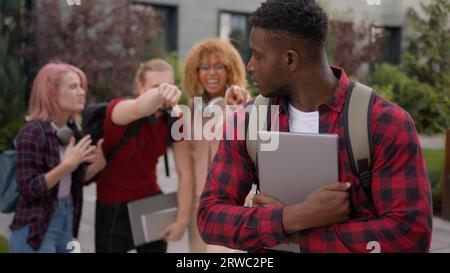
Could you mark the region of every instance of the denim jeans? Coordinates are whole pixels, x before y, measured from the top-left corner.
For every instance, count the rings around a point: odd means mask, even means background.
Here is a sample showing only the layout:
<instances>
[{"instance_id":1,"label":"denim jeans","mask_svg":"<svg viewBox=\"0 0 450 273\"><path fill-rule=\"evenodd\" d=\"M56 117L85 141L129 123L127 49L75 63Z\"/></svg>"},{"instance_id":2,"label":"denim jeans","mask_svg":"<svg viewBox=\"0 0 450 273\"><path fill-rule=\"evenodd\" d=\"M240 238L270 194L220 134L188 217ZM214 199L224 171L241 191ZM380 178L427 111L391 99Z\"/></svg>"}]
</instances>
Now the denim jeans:
<instances>
[{"instance_id":1,"label":"denim jeans","mask_svg":"<svg viewBox=\"0 0 450 273\"><path fill-rule=\"evenodd\" d=\"M73 219L73 206L72 197L58 199L58 206L51 220L42 244L38 250L35 250L26 242L29 234L30 225L26 225L17 230L12 230L9 242L9 248L11 253L68 253L67 246L68 243L73 240L73 231L72 227Z\"/></svg>"},{"instance_id":2,"label":"denim jeans","mask_svg":"<svg viewBox=\"0 0 450 273\"><path fill-rule=\"evenodd\" d=\"M131 228L128 211L126 203L118 204L102 204L97 202L96 207L95 236L96 253L123 253L136 248L138 253L165 253L167 249L167 243L163 240L156 241L135 247L133 242Z\"/></svg>"}]
</instances>

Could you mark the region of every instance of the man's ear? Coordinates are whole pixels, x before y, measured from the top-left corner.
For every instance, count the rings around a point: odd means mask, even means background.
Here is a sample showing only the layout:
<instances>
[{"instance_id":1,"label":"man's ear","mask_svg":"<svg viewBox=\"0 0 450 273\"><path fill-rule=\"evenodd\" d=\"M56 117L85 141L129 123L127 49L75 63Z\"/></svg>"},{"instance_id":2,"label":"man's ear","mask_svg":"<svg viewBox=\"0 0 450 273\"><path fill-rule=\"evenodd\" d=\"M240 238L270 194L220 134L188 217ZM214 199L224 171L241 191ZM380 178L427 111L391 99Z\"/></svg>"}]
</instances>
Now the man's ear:
<instances>
[{"instance_id":1,"label":"man's ear","mask_svg":"<svg viewBox=\"0 0 450 273\"><path fill-rule=\"evenodd\" d=\"M300 61L300 57L298 53L294 50L287 50L285 55L286 61L287 66L290 71L295 71L299 65Z\"/></svg>"}]
</instances>

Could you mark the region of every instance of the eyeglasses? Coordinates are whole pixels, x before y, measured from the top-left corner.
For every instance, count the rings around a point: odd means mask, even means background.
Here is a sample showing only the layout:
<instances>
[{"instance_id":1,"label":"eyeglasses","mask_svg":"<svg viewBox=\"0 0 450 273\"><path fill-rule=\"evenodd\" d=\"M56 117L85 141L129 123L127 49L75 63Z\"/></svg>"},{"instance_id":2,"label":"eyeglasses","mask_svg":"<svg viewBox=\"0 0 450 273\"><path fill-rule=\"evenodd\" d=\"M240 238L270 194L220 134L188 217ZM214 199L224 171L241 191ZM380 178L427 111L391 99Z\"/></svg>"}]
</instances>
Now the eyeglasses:
<instances>
[{"instance_id":1,"label":"eyeglasses","mask_svg":"<svg viewBox=\"0 0 450 273\"><path fill-rule=\"evenodd\" d=\"M203 72L208 72L211 68L215 71L218 71L226 69L226 65L218 63L218 64L209 65L205 64L200 64L197 68L198 71Z\"/></svg>"}]
</instances>

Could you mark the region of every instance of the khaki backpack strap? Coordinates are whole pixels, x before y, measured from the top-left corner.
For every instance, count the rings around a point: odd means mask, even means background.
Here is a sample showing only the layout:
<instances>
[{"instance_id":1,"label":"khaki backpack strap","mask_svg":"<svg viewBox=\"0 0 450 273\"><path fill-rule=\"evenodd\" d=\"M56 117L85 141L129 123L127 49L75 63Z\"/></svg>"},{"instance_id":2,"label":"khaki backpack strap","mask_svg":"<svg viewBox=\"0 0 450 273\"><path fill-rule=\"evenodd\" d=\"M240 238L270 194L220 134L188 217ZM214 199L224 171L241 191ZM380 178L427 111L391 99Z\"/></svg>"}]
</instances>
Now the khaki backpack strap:
<instances>
[{"instance_id":1,"label":"khaki backpack strap","mask_svg":"<svg viewBox=\"0 0 450 273\"><path fill-rule=\"evenodd\" d=\"M369 106L373 90L367 86L356 82L349 100L348 109L348 127L349 137L353 154L353 158L355 162L367 158L368 160L369 167L371 163L371 154L368 140L370 132L369 128L368 119ZM358 164L356 164L357 171L359 172Z\"/></svg>"},{"instance_id":2,"label":"khaki backpack strap","mask_svg":"<svg viewBox=\"0 0 450 273\"><path fill-rule=\"evenodd\" d=\"M267 130L267 118L268 114L266 113L258 117L259 110L258 110L261 105L269 106L270 100L269 98L266 98L261 95L258 95L255 100L253 106L249 112L248 120L246 128L246 144L247 152L250 157L256 166L257 144L257 132L261 130ZM264 124L263 127L259 128L259 124Z\"/></svg>"},{"instance_id":3,"label":"khaki backpack strap","mask_svg":"<svg viewBox=\"0 0 450 273\"><path fill-rule=\"evenodd\" d=\"M372 140L370 126L372 106L375 96L375 92L369 87L360 83L352 82L348 90L347 89L346 101L344 111L344 128L347 137L346 140L347 150L353 171L359 178L361 185L371 203L372 202L371 187L371 166L373 158L372 157Z\"/></svg>"}]
</instances>

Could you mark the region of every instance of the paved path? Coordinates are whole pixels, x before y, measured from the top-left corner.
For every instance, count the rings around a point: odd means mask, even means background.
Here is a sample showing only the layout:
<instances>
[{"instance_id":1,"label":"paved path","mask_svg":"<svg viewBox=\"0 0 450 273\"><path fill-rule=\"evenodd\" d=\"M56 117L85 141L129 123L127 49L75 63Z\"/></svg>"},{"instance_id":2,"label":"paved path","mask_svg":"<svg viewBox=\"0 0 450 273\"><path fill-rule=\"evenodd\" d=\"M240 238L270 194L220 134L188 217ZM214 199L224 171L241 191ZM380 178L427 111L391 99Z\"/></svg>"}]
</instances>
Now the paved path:
<instances>
[{"instance_id":1,"label":"paved path","mask_svg":"<svg viewBox=\"0 0 450 273\"><path fill-rule=\"evenodd\" d=\"M422 148L433 149L444 149L445 145L445 135L443 134L430 136L424 135L420 134L422 135L419 135Z\"/></svg>"}]
</instances>

